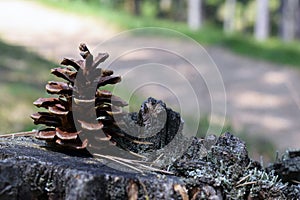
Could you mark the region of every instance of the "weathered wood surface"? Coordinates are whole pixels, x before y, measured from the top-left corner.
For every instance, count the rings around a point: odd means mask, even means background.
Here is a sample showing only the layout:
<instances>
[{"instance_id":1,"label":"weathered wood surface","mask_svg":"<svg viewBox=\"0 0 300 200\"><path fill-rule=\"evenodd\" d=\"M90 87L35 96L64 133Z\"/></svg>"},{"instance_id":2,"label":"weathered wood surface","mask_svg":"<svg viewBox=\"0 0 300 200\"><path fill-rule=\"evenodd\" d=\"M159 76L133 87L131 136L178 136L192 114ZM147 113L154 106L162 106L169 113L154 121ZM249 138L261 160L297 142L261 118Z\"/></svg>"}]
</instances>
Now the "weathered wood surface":
<instances>
[{"instance_id":1,"label":"weathered wood surface","mask_svg":"<svg viewBox=\"0 0 300 200\"><path fill-rule=\"evenodd\" d=\"M180 179L174 176L166 176L155 174L149 174L125 173L108 167L100 162L90 158L72 156L42 148L46 144L30 137L19 137L14 139L5 138L0 140L0 199L95 199L126 199L129 197L135 198L135 190L138 189L137 193L140 198L148 196L151 199L171 199L179 196L173 189L173 185L183 183Z\"/></svg>"},{"instance_id":2,"label":"weathered wood surface","mask_svg":"<svg viewBox=\"0 0 300 200\"><path fill-rule=\"evenodd\" d=\"M149 172L141 173L132 173L121 171L111 168L99 161L87 156L89 154L75 155L70 152L61 153L45 147L45 142L37 140L32 137L0 138L0 199L110 199L215 199L295 199L300 198L299 170L300 163L298 150L291 152L266 170L257 162L251 160L248 156L245 143L230 133L225 133L218 138L212 137L201 139L194 138L190 146L184 154L170 165L169 169L175 175L169 175ZM282 178L284 182L276 178L276 173Z\"/></svg>"}]
</instances>

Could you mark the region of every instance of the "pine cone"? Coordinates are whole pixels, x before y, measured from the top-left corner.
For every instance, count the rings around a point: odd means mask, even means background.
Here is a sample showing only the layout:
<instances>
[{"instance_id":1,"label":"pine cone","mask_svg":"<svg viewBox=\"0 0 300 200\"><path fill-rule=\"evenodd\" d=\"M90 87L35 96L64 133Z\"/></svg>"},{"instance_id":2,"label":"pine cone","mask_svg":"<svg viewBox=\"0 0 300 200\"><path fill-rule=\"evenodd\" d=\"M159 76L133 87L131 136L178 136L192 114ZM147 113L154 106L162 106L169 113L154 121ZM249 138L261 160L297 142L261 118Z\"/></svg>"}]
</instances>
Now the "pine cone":
<instances>
[{"instance_id":1,"label":"pine cone","mask_svg":"<svg viewBox=\"0 0 300 200\"><path fill-rule=\"evenodd\" d=\"M115 141L114 138L119 137L126 137L124 134L120 135L113 116L119 115L123 115L122 107L128 104L119 97L113 95L110 91L98 89L108 84L115 84L121 81L121 76L113 76L113 71L98 68L99 64L105 61L108 57L108 53L99 53L95 59L88 49L85 44L81 44L79 48L83 59L77 61L65 58L61 63L64 67L55 68L51 70L52 74L68 82L62 82L50 81L46 86L46 92L52 95L56 95L56 97L44 98L39 98L33 104L38 107L46 108L48 112L40 112L30 115L35 124L43 124L48 127L37 132L36 138L45 140L52 144L78 149L85 149L89 143L94 141L88 141L87 135L94 134L93 139L97 137L99 141L108 140ZM82 141L79 137L86 138Z\"/></svg>"}]
</instances>

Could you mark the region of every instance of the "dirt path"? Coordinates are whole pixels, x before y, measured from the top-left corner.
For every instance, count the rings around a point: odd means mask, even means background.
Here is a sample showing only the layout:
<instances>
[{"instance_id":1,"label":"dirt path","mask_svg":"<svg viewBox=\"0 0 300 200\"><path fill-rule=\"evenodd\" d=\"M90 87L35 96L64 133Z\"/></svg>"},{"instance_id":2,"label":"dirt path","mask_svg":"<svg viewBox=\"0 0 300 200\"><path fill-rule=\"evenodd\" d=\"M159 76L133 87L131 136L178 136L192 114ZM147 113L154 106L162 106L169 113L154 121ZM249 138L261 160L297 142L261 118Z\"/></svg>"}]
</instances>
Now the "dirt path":
<instances>
[{"instance_id":1,"label":"dirt path","mask_svg":"<svg viewBox=\"0 0 300 200\"><path fill-rule=\"evenodd\" d=\"M244 129L250 134L261 134L269 138L281 149L288 147L300 148L300 135L298 130L300 130L300 75L299 71L281 66L238 56L219 47L206 47L207 51L216 64L224 82L227 99L227 116L236 128ZM1 20L0 27L0 37L10 42L27 46L42 55L56 62L60 60L62 56L69 57L77 57L76 46L83 40L89 44L93 48L99 43L116 34L118 31L108 27L104 22L96 21L90 18L85 18L56 11L28 1L22 1L2 0L0 3L1 10L0 15ZM130 66L136 66L143 59L149 59L151 56L156 58L159 63L170 63L165 60L162 53L158 57L151 52L137 52L134 57L130 56L123 59L119 64L121 63L126 73L130 70ZM189 52L191 46L168 39L150 36L149 37L143 36L137 40L142 40L143 44L155 41L161 43L165 43L171 47L178 46L184 51ZM204 92L201 98L200 107L203 112L208 111L210 96L205 84L199 84L199 90ZM123 44L115 44L113 47L116 52L121 52L132 41L128 41ZM172 66L177 69L184 65L173 62ZM193 105L185 105L187 110L193 110ZM179 90L181 84L178 80L175 84ZM214 80L213 76L208 78ZM164 79L163 75L159 78ZM196 52L190 52L191 55ZM186 75L190 72L184 72ZM139 41L134 41L138 44Z\"/></svg>"}]
</instances>

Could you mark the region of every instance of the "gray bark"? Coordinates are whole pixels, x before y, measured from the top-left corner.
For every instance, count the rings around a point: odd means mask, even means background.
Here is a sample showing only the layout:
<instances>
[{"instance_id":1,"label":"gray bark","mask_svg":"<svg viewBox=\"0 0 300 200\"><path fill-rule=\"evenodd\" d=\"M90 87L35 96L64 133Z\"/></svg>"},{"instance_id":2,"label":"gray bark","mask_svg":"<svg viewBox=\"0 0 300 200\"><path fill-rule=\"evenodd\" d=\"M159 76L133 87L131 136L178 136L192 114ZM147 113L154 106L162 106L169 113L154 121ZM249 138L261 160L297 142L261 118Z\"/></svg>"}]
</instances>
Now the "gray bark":
<instances>
[{"instance_id":1,"label":"gray bark","mask_svg":"<svg viewBox=\"0 0 300 200\"><path fill-rule=\"evenodd\" d=\"M296 33L297 27L296 29L297 18L299 7L299 1L297 0L285 0L283 1L282 1L281 20L281 37L283 41L292 41L294 38L295 40Z\"/></svg>"},{"instance_id":2,"label":"gray bark","mask_svg":"<svg viewBox=\"0 0 300 200\"><path fill-rule=\"evenodd\" d=\"M202 24L202 0L188 0L188 23L189 27L193 30L197 30L197 29L201 28Z\"/></svg>"},{"instance_id":3,"label":"gray bark","mask_svg":"<svg viewBox=\"0 0 300 200\"><path fill-rule=\"evenodd\" d=\"M256 0L257 6L257 11L255 29L255 38L258 40L262 41L268 38L269 34L269 0Z\"/></svg>"},{"instance_id":4,"label":"gray bark","mask_svg":"<svg viewBox=\"0 0 300 200\"><path fill-rule=\"evenodd\" d=\"M223 26L224 30L226 33L233 32L234 30L235 18L235 14L236 0L226 0L225 5L225 11L224 22Z\"/></svg>"}]
</instances>

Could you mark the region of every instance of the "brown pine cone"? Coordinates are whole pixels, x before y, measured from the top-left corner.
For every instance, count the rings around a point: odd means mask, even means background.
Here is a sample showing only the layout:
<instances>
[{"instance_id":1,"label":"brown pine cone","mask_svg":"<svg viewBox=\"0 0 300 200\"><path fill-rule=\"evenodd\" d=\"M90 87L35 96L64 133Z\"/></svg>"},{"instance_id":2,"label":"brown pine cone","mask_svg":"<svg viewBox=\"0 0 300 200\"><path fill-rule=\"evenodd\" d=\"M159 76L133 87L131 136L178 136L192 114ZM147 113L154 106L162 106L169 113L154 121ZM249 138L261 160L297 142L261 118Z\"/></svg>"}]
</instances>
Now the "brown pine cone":
<instances>
[{"instance_id":1,"label":"brown pine cone","mask_svg":"<svg viewBox=\"0 0 300 200\"><path fill-rule=\"evenodd\" d=\"M84 43L79 46L83 60L76 60L64 58L61 63L62 67L52 69L51 73L56 76L65 80L67 82L62 82L50 81L46 86L47 93L57 96L48 98L39 98L34 103L35 106L47 109L47 111L33 114L31 116L35 124L43 124L48 127L37 132L36 138L45 140L51 143L77 149L85 149L88 144L88 140L81 141L79 135L86 135L82 138L91 138L85 136L88 134L95 134L95 138L102 140L113 140L114 137L121 137L117 132L112 131L116 127L113 115L123 115L122 107L127 106L127 102L116 96L114 96L110 91L98 89L108 84L115 84L121 81L121 76L113 76L113 71L98 68L99 64L105 61L108 57L108 53L99 53L95 59Z\"/></svg>"}]
</instances>

